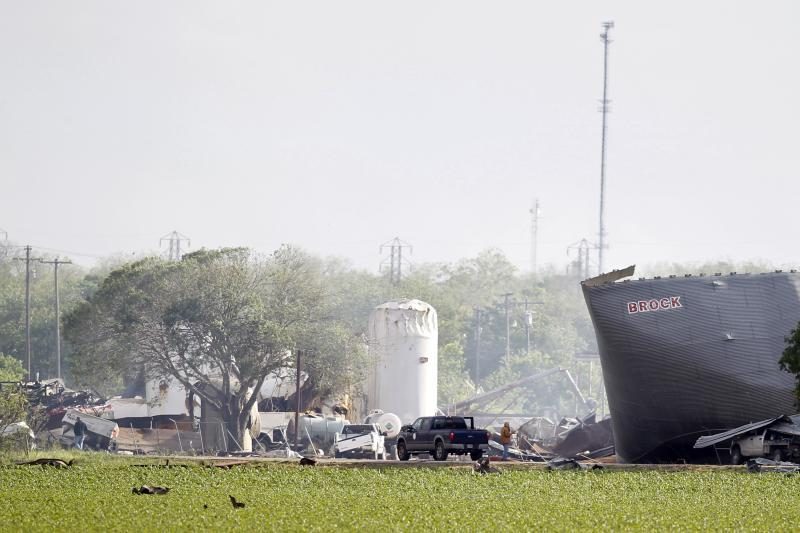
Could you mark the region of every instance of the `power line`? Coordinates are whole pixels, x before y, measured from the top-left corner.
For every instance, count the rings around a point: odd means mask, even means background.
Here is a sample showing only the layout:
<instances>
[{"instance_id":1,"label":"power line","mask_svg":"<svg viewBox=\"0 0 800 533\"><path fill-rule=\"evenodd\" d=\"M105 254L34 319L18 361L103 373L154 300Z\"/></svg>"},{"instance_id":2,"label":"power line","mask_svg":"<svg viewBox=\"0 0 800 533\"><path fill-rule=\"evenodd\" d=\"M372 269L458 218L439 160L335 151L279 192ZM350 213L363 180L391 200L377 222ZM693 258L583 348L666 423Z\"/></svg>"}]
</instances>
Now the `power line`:
<instances>
[{"instance_id":1,"label":"power line","mask_svg":"<svg viewBox=\"0 0 800 533\"><path fill-rule=\"evenodd\" d=\"M55 292L55 324L56 328L55 332L56 336L56 350L57 372L57 378L61 379L61 345L60 322L60 304L59 293L58 270L59 265L66 264L72 264L72 261L61 261L58 257L52 261L38 260L44 264L50 264L54 265L54 278L55 284L54 288Z\"/></svg>"},{"instance_id":2,"label":"power line","mask_svg":"<svg viewBox=\"0 0 800 533\"><path fill-rule=\"evenodd\" d=\"M28 245L24 247L25 253L25 257L15 257L12 259L19 261L25 261L26 268L25 289L25 317L26 339L27 368L28 370L27 380L32 382L31 363L31 348L30 325L30 265L31 261L38 261L42 258L32 258L31 255L32 247Z\"/></svg>"}]
</instances>

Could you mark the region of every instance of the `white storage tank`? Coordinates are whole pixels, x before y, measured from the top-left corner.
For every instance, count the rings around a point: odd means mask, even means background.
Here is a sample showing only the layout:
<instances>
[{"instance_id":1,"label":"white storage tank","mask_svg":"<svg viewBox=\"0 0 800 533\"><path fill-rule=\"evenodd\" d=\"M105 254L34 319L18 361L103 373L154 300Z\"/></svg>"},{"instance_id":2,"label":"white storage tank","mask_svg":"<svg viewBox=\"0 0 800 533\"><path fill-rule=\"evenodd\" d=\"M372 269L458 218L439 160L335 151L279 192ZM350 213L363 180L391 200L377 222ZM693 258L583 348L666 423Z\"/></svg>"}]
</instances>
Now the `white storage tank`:
<instances>
[{"instance_id":1,"label":"white storage tank","mask_svg":"<svg viewBox=\"0 0 800 533\"><path fill-rule=\"evenodd\" d=\"M368 388L368 408L397 414L403 423L410 423L420 416L433 416L437 407L438 352L438 334L437 315L435 309L427 303L414 299L391 301L376 307L370 315L369 331L370 337L369 350L375 365Z\"/></svg>"}]
</instances>

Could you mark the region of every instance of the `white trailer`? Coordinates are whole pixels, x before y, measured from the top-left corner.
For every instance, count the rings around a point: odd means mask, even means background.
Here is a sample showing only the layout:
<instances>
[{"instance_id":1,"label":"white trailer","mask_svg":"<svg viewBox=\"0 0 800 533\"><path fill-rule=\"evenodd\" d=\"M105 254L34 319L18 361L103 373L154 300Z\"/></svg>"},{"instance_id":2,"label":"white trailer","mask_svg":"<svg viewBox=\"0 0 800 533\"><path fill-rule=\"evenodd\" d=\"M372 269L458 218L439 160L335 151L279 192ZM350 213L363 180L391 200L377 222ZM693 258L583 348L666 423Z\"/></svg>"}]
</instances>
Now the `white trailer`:
<instances>
[{"instance_id":1,"label":"white trailer","mask_svg":"<svg viewBox=\"0 0 800 533\"><path fill-rule=\"evenodd\" d=\"M84 447L97 450L112 450L116 448L116 442L119 432L119 426L115 421L98 417L72 409L68 409L65 414L62 420L62 427L61 444L68 447L72 445L74 441L74 424L79 416L86 426L86 438Z\"/></svg>"}]
</instances>

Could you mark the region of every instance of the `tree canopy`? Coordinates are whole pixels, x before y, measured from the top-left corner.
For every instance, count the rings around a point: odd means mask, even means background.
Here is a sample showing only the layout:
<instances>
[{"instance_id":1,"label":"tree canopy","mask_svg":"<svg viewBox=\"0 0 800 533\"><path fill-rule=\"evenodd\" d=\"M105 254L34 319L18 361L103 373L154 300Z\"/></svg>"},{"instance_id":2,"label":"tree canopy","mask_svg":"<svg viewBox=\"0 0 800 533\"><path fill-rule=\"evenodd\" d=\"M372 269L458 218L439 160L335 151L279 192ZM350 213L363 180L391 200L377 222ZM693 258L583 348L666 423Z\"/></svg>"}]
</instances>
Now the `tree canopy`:
<instances>
[{"instance_id":1,"label":"tree canopy","mask_svg":"<svg viewBox=\"0 0 800 533\"><path fill-rule=\"evenodd\" d=\"M8 356L0 353L0 382L13 382L22 380L25 374L25 370L21 362L17 359L11 356Z\"/></svg>"},{"instance_id":2,"label":"tree canopy","mask_svg":"<svg viewBox=\"0 0 800 533\"><path fill-rule=\"evenodd\" d=\"M257 393L268 374L293 363L292 354L295 349L318 350L322 359L346 344L348 339L326 313L326 292L318 262L295 248L283 247L267 258L260 258L244 249L204 250L186 255L178 263L150 257L127 265L110 273L95 294L65 317L65 336L74 348L73 373L78 380L90 385L103 376L96 371L102 367L105 374L134 374L144 370L149 377L171 377L220 412L230 431L240 443ZM331 379L324 365L310 365L319 384Z\"/></svg>"},{"instance_id":3,"label":"tree canopy","mask_svg":"<svg viewBox=\"0 0 800 533\"><path fill-rule=\"evenodd\" d=\"M797 405L800 405L800 323L798 327L791 331L790 335L785 339L786 343L786 347L779 362L781 369L786 371L794 375L796 379L796 385L795 392Z\"/></svg>"}]
</instances>

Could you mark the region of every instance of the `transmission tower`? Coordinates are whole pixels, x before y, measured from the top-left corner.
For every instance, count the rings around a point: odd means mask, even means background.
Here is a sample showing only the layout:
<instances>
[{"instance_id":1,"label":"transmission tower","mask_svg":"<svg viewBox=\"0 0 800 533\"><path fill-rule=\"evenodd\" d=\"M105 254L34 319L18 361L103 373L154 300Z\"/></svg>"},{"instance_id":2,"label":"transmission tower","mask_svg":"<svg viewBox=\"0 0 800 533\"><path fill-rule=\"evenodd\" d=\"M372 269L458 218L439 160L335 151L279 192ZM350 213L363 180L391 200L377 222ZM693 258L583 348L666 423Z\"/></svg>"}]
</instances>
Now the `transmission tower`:
<instances>
[{"instance_id":1,"label":"transmission tower","mask_svg":"<svg viewBox=\"0 0 800 533\"><path fill-rule=\"evenodd\" d=\"M403 260L403 249L408 249L409 253L413 253L413 248L410 244L403 241L397 237L381 245L378 252L382 254L385 248L389 250L389 256L383 259L380 265L380 272L388 272L390 282L394 285L399 284L402 278L402 273L403 265L410 267L410 262Z\"/></svg>"},{"instance_id":2,"label":"transmission tower","mask_svg":"<svg viewBox=\"0 0 800 533\"><path fill-rule=\"evenodd\" d=\"M538 231L540 211L538 198L534 200L534 205L529 211L531 215L531 272L536 275L537 269L537 259L538 237Z\"/></svg>"},{"instance_id":3,"label":"transmission tower","mask_svg":"<svg viewBox=\"0 0 800 533\"><path fill-rule=\"evenodd\" d=\"M176 231L174 231L162 237L159 242L159 246L162 246L164 242L167 242L169 247L169 259L173 261L178 261L182 258L181 247L181 243L185 242L187 247L190 246L190 240L187 236L183 235Z\"/></svg>"},{"instance_id":4,"label":"transmission tower","mask_svg":"<svg viewBox=\"0 0 800 533\"><path fill-rule=\"evenodd\" d=\"M597 245L590 244L588 240L584 238L579 241L568 246L566 255L571 256L573 252L577 251L577 257L575 261L569 265L575 269L570 268L570 272L577 273L578 276L584 279L588 279L590 276L590 249L597 249Z\"/></svg>"},{"instance_id":5,"label":"transmission tower","mask_svg":"<svg viewBox=\"0 0 800 533\"><path fill-rule=\"evenodd\" d=\"M600 109L602 116L601 157L600 180L600 200L599 223L598 262L598 269L601 274L604 270L604 251L607 246L605 241L606 235L604 216L605 205L606 159L607 139L607 115L610 110L608 95L608 51L609 45L612 41L609 37L609 30L614 27L614 21L608 21L603 23L604 30L600 37L604 45L603 93Z\"/></svg>"}]
</instances>

